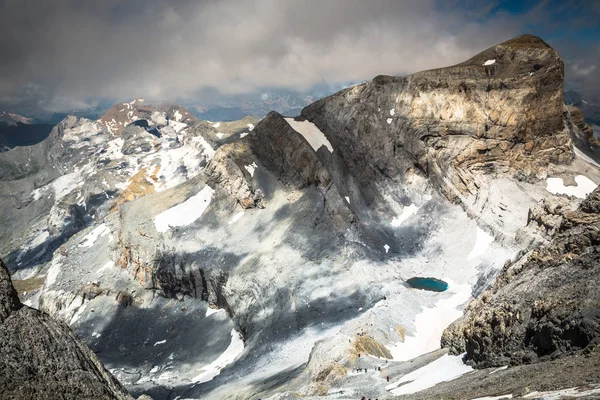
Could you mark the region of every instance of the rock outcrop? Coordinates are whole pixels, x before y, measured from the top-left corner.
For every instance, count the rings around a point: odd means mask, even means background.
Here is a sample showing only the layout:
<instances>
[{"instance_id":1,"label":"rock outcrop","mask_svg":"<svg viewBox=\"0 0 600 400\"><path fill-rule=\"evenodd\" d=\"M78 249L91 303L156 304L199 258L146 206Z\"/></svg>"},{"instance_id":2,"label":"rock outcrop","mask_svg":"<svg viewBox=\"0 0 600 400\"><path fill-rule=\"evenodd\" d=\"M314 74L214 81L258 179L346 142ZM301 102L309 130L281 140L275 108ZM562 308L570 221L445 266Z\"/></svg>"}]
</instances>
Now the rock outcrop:
<instances>
[{"instance_id":1,"label":"rock outcrop","mask_svg":"<svg viewBox=\"0 0 600 400\"><path fill-rule=\"evenodd\" d=\"M53 319L46 314L21 304L5 266L0 260L0 355L0 399L112 399L125 400L132 399L121 385L102 365L96 356L71 331L67 326Z\"/></svg>"},{"instance_id":2,"label":"rock outcrop","mask_svg":"<svg viewBox=\"0 0 600 400\"><path fill-rule=\"evenodd\" d=\"M569 163L573 158L571 140L563 122L563 63L557 52L540 39L531 35L525 35L493 47L458 65L421 72L405 77L379 76L371 81L345 90L311 104L302 111L302 116L316 124L323 131L334 147L343 157L350 170L365 187L381 176L398 176L415 165L436 182L449 198L477 192L478 186L476 172L497 172L534 176L549 165Z\"/></svg>"},{"instance_id":3,"label":"rock outcrop","mask_svg":"<svg viewBox=\"0 0 600 400\"><path fill-rule=\"evenodd\" d=\"M457 354L466 351L468 359L474 366L485 367L537 362L592 348L600 342L600 189L596 189L575 211L554 209L556 216L552 217L551 230L556 229L556 234L549 244L505 267L492 287L467 306L464 316L445 331L441 344ZM555 228L555 221L560 221L560 228Z\"/></svg>"}]
</instances>

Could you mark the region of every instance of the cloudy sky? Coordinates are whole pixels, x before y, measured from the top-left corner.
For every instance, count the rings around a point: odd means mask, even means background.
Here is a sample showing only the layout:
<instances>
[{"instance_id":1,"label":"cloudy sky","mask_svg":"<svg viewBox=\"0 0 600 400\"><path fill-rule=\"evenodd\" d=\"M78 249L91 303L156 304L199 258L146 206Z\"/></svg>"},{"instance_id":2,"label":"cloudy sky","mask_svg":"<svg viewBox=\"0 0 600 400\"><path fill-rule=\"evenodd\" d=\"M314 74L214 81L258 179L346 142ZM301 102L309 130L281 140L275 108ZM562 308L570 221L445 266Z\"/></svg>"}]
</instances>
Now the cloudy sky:
<instances>
[{"instance_id":1,"label":"cloudy sky","mask_svg":"<svg viewBox=\"0 0 600 400\"><path fill-rule=\"evenodd\" d=\"M481 2L474 0L172 0L96 0L0 0L0 109L25 112L34 110L63 111L94 106L99 101L117 101L139 97L162 101L210 103L210 97L245 95L275 88L303 91L321 82L337 83L365 80L379 74L404 74L460 62L486 48L523 33L539 35L559 51L566 61L568 85L600 93L600 1L513 1Z\"/></svg>"}]
</instances>

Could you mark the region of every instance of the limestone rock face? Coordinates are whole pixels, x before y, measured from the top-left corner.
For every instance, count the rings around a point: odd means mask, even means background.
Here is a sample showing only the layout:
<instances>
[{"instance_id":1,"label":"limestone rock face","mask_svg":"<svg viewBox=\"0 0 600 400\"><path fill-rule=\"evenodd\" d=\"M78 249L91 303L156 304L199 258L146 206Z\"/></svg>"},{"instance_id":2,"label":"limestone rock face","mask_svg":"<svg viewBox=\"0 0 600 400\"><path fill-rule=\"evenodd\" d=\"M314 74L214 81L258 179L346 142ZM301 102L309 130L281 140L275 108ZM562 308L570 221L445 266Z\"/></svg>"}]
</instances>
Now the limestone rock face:
<instances>
[{"instance_id":1,"label":"limestone rock face","mask_svg":"<svg viewBox=\"0 0 600 400\"><path fill-rule=\"evenodd\" d=\"M600 215L600 189L596 189L580 206L576 211L563 211L559 228L553 240L547 245L518 261L505 267L494 285L479 298L471 302L465 311L465 315L446 330L442 338L442 344L458 354L466 350L468 359L476 366L483 367L535 362L597 346L600 336Z\"/></svg>"},{"instance_id":2,"label":"limestone rock face","mask_svg":"<svg viewBox=\"0 0 600 400\"><path fill-rule=\"evenodd\" d=\"M93 399L117 399L122 400L131 399L123 387L102 365L98 359L71 331L67 326L34 309L21 305L5 265L0 260L0 355L0 398L5 399Z\"/></svg>"},{"instance_id":3,"label":"limestone rock face","mask_svg":"<svg viewBox=\"0 0 600 400\"><path fill-rule=\"evenodd\" d=\"M533 176L547 167L549 163L562 164L572 162L571 140L563 122L563 63L557 52L540 39L530 35L524 35L488 49L465 62L454 66L421 72L405 77L378 76L372 81L348 89L311 104L302 111L302 115L319 126L336 149L343 155L348 167L365 186L380 176L397 176L415 165L432 177L451 198L453 193L477 192L477 180L472 175L477 171L521 172L527 176Z\"/></svg>"}]
</instances>

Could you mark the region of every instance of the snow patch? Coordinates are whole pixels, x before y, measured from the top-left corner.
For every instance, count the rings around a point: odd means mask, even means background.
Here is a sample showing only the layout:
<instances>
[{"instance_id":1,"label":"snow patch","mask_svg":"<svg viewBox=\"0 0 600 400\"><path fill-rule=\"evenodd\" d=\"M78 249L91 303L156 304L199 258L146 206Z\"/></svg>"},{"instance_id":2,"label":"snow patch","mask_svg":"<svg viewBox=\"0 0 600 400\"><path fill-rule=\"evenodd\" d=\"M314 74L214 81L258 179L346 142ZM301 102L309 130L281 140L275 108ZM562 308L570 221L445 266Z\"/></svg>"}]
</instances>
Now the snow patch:
<instances>
[{"instance_id":1,"label":"snow patch","mask_svg":"<svg viewBox=\"0 0 600 400\"><path fill-rule=\"evenodd\" d=\"M249 132L243 132L241 133L240 134L240 139L245 137L245 136L249 135Z\"/></svg>"},{"instance_id":2,"label":"snow patch","mask_svg":"<svg viewBox=\"0 0 600 400\"><path fill-rule=\"evenodd\" d=\"M387 118L386 122L388 123L386 124L391 124L393 120L392 118Z\"/></svg>"},{"instance_id":3,"label":"snow patch","mask_svg":"<svg viewBox=\"0 0 600 400\"><path fill-rule=\"evenodd\" d=\"M221 132L219 132L215 135L220 139L222 139L224 136L225 135Z\"/></svg>"},{"instance_id":4,"label":"snow patch","mask_svg":"<svg viewBox=\"0 0 600 400\"><path fill-rule=\"evenodd\" d=\"M483 230L478 226L476 236L476 241L473 248L466 259L470 260L479 257L484 254L490 244L494 241L494 237L489 234Z\"/></svg>"},{"instance_id":5,"label":"snow patch","mask_svg":"<svg viewBox=\"0 0 600 400\"><path fill-rule=\"evenodd\" d=\"M506 394L508 395L504 395L489 397L481 397L473 399L471 400L497 400L508 399L512 399L514 395L510 394Z\"/></svg>"},{"instance_id":6,"label":"snow patch","mask_svg":"<svg viewBox=\"0 0 600 400\"><path fill-rule=\"evenodd\" d=\"M576 186L565 186L562 178L547 178L547 183L546 190L551 193L556 194L563 194L576 197L581 199L585 199L587 195L593 191L597 186L595 183L585 176L579 175L575 177Z\"/></svg>"},{"instance_id":7,"label":"snow patch","mask_svg":"<svg viewBox=\"0 0 600 400\"><path fill-rule=\"evenodd\" d=\"M189 225L201 217L204 212L208 207L211 201L214 191L211 187L207 185L199 192L184 202L169 209L157 215L154 220L156 228L158 232L165 232L173 227Z\"/></svg>"},{"instance_id":8,"label":"snow patch","mask_svg":"<svg viewBox=\"0 0 600 400\"><path fill-rule=\"evenodd\" d=\"M395 114L395 109L390 109L390 116L394 116Z\"/></svg>"},{"instance_id":9,"label":"snow patch","mask_svg":"<svg viewBox=\"0 0 600 400\"><path fill-rule=\"evenodd\" d=\"M215 128L219 128L221 124L222 123L218 122L212 125L214 129Z\"/></svg>"},{"instance_id":10,"label":"snow patch","mask_svg":"<svg viewBox=\"0 0 600 400\"><path fill-rule=\"evenodd\" d=\"M162 341L158 341L154 343L153 347L157 346L158 345L165 344L166 342L166 340L160 340Z\"/></svg>"},{"instance_id":11,"label":"snow patch","mask_svg":"<svg viewBox=\"0 0 600 400\"><path fill-rule=\"evenodd\" d=\"M462 360L463 355L457 356L451 356L447 354L425 366L405 375L398 381L385 387L385 389L390 391L395 395L401 395L419 392L432 387L439 383L452 380L474 370L469 366L465 365Z\"/></svg>"},{"instance_id":12,"label":"snow patch","mask_svg":"<svg viewBox=\"0 0 600 400\"><path fill-rule=\"evenodd\" d=\"M248 124L247 125L247 126L250 132L251 131L254 129L254 125L250 123Z\"/></svg>"},{"instance_id":13,"label":"snow patch","mask_svg":"<svg viewBox=\"0 0 600 400\"><path fill-rule=\"evenodd\" d=\"M174 115L175 120L178 122L180 122L182 118L182 114L179 113L179 110L175 110Z\"/></svg>"},{"instance_id":14,"label":"snow patch","mask_svg":"<svg viewBox=\"0 0 600 400\"><path fill-rule=\"evenodd\" d=\"M99 237L104 236L109 233L110 233L110 229L107 225L103 223L93 230L87 235L83 239L80 243L78 247L91 247L96 241Z\"/></svg>"},{"instance_id":15,"label":"snow patch","mask_svg":"<svg viewBox=\"0 0 600 400\"><path fill-rule=\"evenodd\" d=\"M391 247L387 244L384 245L385 253L387 254L389 252L390 248Z\"/></svg>"},{"instance_id":16,"label":"snow patch","mask_svg":"<svg viewBox=\"0 0 600 400\"><path fill-rule=\"evenodd\" d=\"M407 361L440 348L440 340L444 329L462 315L462 311L457 308L467 302L471 296L471 287L467 284L455 285L447 279L443 279L449 284L448 292L453 293L451 297L439 300L432 308L427 308L415 317L415 336L406 336L405 341L397 344L389 349L394 361Z\"/></svg>"},{"instance_id":17,"label":"snow patch","mask_svg":"<svg viewBox=\"0 0 600 400\"><path fill-rule=\"evenodd\" d=\"M397 216L392 219L391 224L394 227L398 227L412 216L416 214L419 209L420 208L416 206L413 204L408 205L410 206L404 207L404 208L401 215Z\"/></svg>"},{"instance_id":18,"label":"snow patch","mask_svg":"<svg viewBox=\"0 0 600 400\"><path fill-rule=\"evenodd\" d=\"M254 161L252 164L248 165L245 166L245 169L249 172L251 176L253 176L255 171L257 167L257 166Z\"/></svg>"},{"instance_id":19,"label":"snow patch","mask_svg":"<svg viewBox=\"0 0 600 400\"><path fill-rule=\"evenodd\" d=\"M229 222L229 224L232 224L239 220L244 214L245 213L244 211L240 211L233 216Z\"/></svg>"},{"instance_id":20,"label":"snow patch","mask_svg":"<svg viewBox=\"0 0 600 400\"><path fill-rule=\"evenodd\" d=\"M492 60L487 60L483 65L483 66L487 66L495 64L496 60L494 59L490 59Z\"/></svg>"},{"instance_id":21,"label":"snow patch","mask_svg":"<svg viewBox=\"0 0 600 400\"><path fill-rule=\"evenodd\" d=\"M350 204L350 198L347 196L344 197L346 201Z\"/></svg>"},{"instance_id":22,"label":"snow patch","mask_svg":"<svg viewBox=\"0 0 600 400\"><path fill-rule=\"evenodd\" d=\"M319 128L313 123L309 121L296 121L292 118L284 118L292 128L303 136L315 151L324 146L332 153L333 149L331 144Z\"/></svg>"},{"instance_id":23,"label":"snow patch","mask_svg":"<svg viewBox=\"0 0 600 400\"><path fill-rule=\"evenodd\" d=\"M238 355L242 353L244 349L244 344L240 334L232 328L231 335L231 342L227 349L214 361L210 364L202 368L202 372L191 380L197 384L198 384L210 381L220 374L221 369L232 363Z\"/></svg>"}]
</instances>

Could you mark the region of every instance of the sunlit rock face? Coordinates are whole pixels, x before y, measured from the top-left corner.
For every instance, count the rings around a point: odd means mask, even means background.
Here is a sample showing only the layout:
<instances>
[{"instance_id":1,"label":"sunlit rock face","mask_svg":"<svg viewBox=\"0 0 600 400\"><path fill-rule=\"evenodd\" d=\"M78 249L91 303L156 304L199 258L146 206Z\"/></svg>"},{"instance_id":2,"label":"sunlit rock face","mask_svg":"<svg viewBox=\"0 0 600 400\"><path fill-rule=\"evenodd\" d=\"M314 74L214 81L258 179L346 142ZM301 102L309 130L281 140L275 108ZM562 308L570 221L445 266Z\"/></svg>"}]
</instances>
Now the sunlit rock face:
<instances>
[{"instance_id":1,"label":"sunlit rock face","mask_svg":"<svg viewBox=\"0 0 600 400\"><path fill-rule=\"evenodd\" d=\"M303 110L302 115L319 126L345 159L348 166L360 179L361 184L367 185L378 177L402 175L411 167L417 167L433 178L450 198L466 192L473 194L479 188L474 172L501 172L533 176L545 170L549 164L565 164L572 160L571 140L563 122L563 63L557 52L537 37L525 35L493 47L458 65L421 72L405 77L380 76L367 83L350 88L314 103Z\"/></svg>"}]
</instances>

